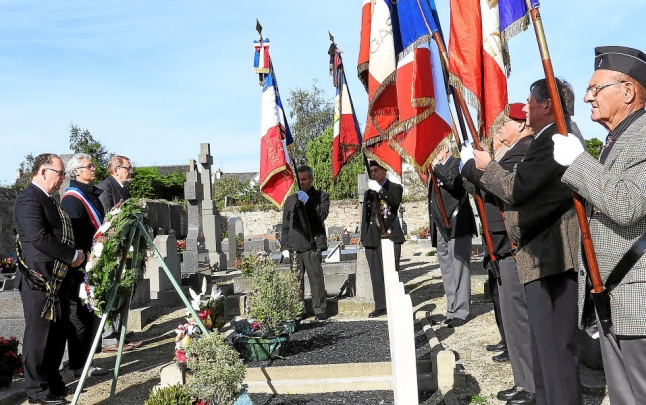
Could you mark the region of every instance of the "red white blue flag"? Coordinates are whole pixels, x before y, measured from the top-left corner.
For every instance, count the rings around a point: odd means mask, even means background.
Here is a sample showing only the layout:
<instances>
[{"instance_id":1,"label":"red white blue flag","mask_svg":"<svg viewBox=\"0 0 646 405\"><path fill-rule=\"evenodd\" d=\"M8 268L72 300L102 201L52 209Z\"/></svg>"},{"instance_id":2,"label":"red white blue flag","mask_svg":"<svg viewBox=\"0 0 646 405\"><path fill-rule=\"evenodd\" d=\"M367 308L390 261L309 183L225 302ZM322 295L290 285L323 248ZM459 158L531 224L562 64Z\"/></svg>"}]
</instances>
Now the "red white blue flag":
<instances>
[{"instance_id":1,"label":"red white blue flag","mask_svg":"<svg viewBox=\"0 0 646 405\"><path fill-rule=\"evenodd\" d=\"M332 160L332 175L333 181L335 181L343 165L359 152L362 138L346 79L341 55L342 51L337 48L335 44L332 44L330 65L330 70L336 90L334 120Z\"/></svg>"},{"instance_id":2,"label":"red white blue flag","mask_svg":"<svg viewBox=\"0 0 646 405\"><path fill-rule=\"evenodd\" d=\"M264 76L263 81L261 124L260 164L259 183L261 194L281 208L294 185L294 177L289 162L288 146L294 142L288 126L271 60L269 60L269 73Z\"/></svg>"},{"instance_id":3,"label":"red white blue flag","mask_svg":"<svg viewBox=\"0 0 646 405\"><path fill-rule=\"evenodd\" d=\"M508 113L507 78L511 72L507 41L514 35L526 29L528 25L527 8L525 0L473 1L451 0L451 29L449 41L449 60L450 82L469 104L477 110L481 136L488 137L497 132L504 122L504 115Z\"/></svg>"},{"instance_id":4,"label":"red white blue flag","mask_svg":"<svg viewBox=\"0 0 646 405\"><path fill-rule=\"evenodd\" d=\"M439 51L432 34L440 30L436 22L435 4L431 0L400 0L396 2L381 0L371 2L366 0L363 9L362 43L359 62L360 77L367 87L370 99L369 110L369 119L376 134L374 139L364 134L364 145L370 145L371 139L382 141L387 139L390 146L419 171L424 172L432 160L433 152L437 145L452 132L447 93Z\"/></svg>"}]
</instances>

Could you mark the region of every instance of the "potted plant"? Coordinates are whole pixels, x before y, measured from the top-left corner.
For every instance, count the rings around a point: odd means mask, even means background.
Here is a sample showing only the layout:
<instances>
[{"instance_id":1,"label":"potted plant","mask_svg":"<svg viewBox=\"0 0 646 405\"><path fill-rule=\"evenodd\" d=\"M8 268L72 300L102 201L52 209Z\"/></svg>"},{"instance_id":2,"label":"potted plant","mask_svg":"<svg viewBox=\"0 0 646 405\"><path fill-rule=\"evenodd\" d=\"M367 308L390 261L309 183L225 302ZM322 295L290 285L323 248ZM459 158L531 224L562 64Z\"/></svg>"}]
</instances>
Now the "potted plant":
<instances>
[{"instance_id":1,"label":"potted plant","mask_svg":"<svg viewBox=\"0 0 646 405\"><path fill-rule=\"evenodd\" d=\"M21 356L18 352L19 340L14 337L6 338L0 336L0 388L8 387L11 384L14 374L21 372L22 364Z\"/></svg>"},{"instance_id":2,"label":"potted plant","mask_svg":"<svg viewBox=\"0 0 646 405\"><path fill-rule=\"evenodd\" d=\"M302 306L300 299L300 285L295 270L279 272L274 262L262 251L250 253L242 262L239 267L242 271L242 275L249 279L251 291L247 302L249 321L239 322L235 325L236 333L234 340L234 345L247 360L258 361L281 356L288 341L289 334L295 330L295 319L301 314Z\"/></svg>"},{"instance_id":3,"label":"potted plant","mask_svg":"<svg viewBox=\"0 0 646 405\"><path fill-rule=\"evenodd\" d=\"M7 275L11 275L15 274L17 269L17 265L16 261L12 258L11 257L7 257L1 260L0 261L0 273Z\"/></svg>"}]
</instances>

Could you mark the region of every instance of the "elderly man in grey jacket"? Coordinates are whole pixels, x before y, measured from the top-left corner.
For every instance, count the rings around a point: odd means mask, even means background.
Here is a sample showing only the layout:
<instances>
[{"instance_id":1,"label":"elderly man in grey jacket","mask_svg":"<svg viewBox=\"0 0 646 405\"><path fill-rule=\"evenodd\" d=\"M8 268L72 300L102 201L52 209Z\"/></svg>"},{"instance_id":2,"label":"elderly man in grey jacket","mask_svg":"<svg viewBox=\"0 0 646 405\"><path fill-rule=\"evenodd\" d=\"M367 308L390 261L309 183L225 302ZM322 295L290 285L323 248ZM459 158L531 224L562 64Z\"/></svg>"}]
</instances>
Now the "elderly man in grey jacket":
<instances>
[{"instance_id":1,"label":"elderly man in grey jacket","mask_svg":"<svg viewBox=\"0 0 646 405\"><path fill-rule=\"evenodd\" d=\"M603 125L609 132L605 146L598 161L587 153L569 137L554 135L554 158L560 165L569 166L561 180L586 200L591 235L599 265L599 271L609 298L612 326L599 327L602 355L611 404L646 404L646 260L643 255L646 231L646 116L644 108L646 100L646 54L638 50L619 46L596 47L595 71L590 80L584 100L591 105L591 119ZM586 276L581 255L579 255L579 320L583 316ZM608 280L612 272L614 281Z\"/></svg>"}]
</instances>

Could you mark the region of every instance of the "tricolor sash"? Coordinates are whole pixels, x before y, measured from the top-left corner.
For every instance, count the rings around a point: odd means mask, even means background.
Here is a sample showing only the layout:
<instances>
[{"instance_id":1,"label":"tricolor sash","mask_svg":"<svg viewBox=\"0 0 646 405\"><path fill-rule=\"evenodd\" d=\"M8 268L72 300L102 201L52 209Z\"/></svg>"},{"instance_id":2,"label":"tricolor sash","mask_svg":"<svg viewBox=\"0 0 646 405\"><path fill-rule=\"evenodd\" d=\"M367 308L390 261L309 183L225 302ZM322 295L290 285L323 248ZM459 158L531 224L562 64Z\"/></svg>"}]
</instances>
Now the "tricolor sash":
<instances>
[{"instance_id":1,"label":"tricolor sash","mask_svg":"<svg viewBox=\"0 0 646 405\"><path fill-rule=\"evenodd\" d=\"M90 219L96 230L98 230L101 225L103 221L103 217L94 205L89 201L85 195L80 189L73 187L68 187L65 192L62 198L63 199L68 196L72 196L79 199L83 204L87 212Z\"/></svg>"}]
</instances>

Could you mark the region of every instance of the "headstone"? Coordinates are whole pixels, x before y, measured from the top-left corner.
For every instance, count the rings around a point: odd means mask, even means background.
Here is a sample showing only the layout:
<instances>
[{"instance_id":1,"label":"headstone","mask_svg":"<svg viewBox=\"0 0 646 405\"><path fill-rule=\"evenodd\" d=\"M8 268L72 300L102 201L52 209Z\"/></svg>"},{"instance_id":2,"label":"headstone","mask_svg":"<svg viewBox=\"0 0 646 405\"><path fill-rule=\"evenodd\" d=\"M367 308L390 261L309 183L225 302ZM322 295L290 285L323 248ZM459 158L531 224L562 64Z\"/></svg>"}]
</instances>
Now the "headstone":
<instances>
[{"instance_id":1,"label":"headstone","mask_svg":"<svg viewBox=\"0 0 646 405\"><path fill-rule=\"evenodd\" d=\"M341 261L341 245L336 245L333 249L324 260L327 263L337 263Z\"/></svg>"},{"instance_id":2,"label":"headstone","mask_svg":"<svg viewBox=\"0 0 646 405\"><path fill-rule=\"evenodd\" d=\"M341 235L341 240L343 245L347 246L351 245L350 236L350 234L346 233Z\"/></svg>"},{"instance_id":3,"label":"headstone","mask_svg":"<svg viewBox=\"0 0 646 405\"><path fill-rule=\"evenodd\" d=\"M339 234L343 231L343 227L336 226L332 226L328 228L328 236L330 236L334 234Z\"/></svg>"},{"instance_id":4,"label":"headstone","mask_svg":"<svg viewBox=\"0 0 646 405\"><path fill-rule=\"evenodd\" d=\"M271 251L269 245L269 240L265 238L251 238L244 241L244 252L261 251L268 253Z\"/></svg>"},{"instance_id":5,"label":"headstone","mask_svg":"<svg viewBox=\"0 0 646 405\"><path fill-rule=\"evenodd\" d=\"M172 283L158 260L150 260L146 262L146 270L144 274L144 278L150 280L150 298L155 299L159 299L167 293L176 293ZM155 247L157 248L165 263L171 272L176 282L180 283L181 274L179 257L177 253L176 243L177 241L174 235L158 235L154 240Z\"/></svg>"},{"instance_id":6,"label":"headstone","mask_svg":"<svg viewBox=\"0 0 646 405\"><path fill-rule=\"evenodd\" d=\"M231 267L233 266L236 259L237 248L236 229L236 221L239 219L235 217L230 217L228 223L228 252L227 256L228 260L228 266Z\"/></svg>"},{"instance_id":7,"label":"headstone","mask_svg":"<svg viewBox=\"0 0 646 405\"><path fill-rule=\"evenodd\" d=\"M243 222L241 218L236 218L235 225L235 235L240 238L244 239L244 227Z\"/></svg>"},{"instance_id":8,"label":"headstone","mask_svg":"<svg viewBox=\"0 0 646 405\"><path fill-rule=\"evenodd\" d=\"M211 167L213 162L213 158L210 153L210 143L201 143L200 147L199 162L201 166L202 184L203 188L202 215L202 223L205 248L208 253L210 266L215 266L219 269L227 269L226 256L222 251L221 241L222 240L220 215L212 198L213 193L211 175Z\"/></svg>"},{"instance_id":9,"label":"headstone","mask_svg":"<svg viewBox=\"0 0 646 405\"><path fill-rule=\"evenodd\" d=\"M190 171L186 173L186 181L184 185L184 193L187 204L187 222L186 249L183 254L183 260L181 266L181 273L195 273L199 270L198 259L198 238L201 234L200 217L201 212L200 201L202 200L203 192L200 173L196 169L195 160L190 160Z\"/></svg>"},{"instance_id":10,"label":"headstone","mask_svg":"<svg viewBox=\"0 0 646 405\"><path fill-rule=\"evenodd\" d=\"M356 284L356 297L370 302L374 302L370 273L364 249L359 249L357 253ZM358 174L358 181L359 219L359 224L361 224L362 216L362 210L364 193L367 188L367 180L365 174Z\"/></svg>"}]
</instances>

